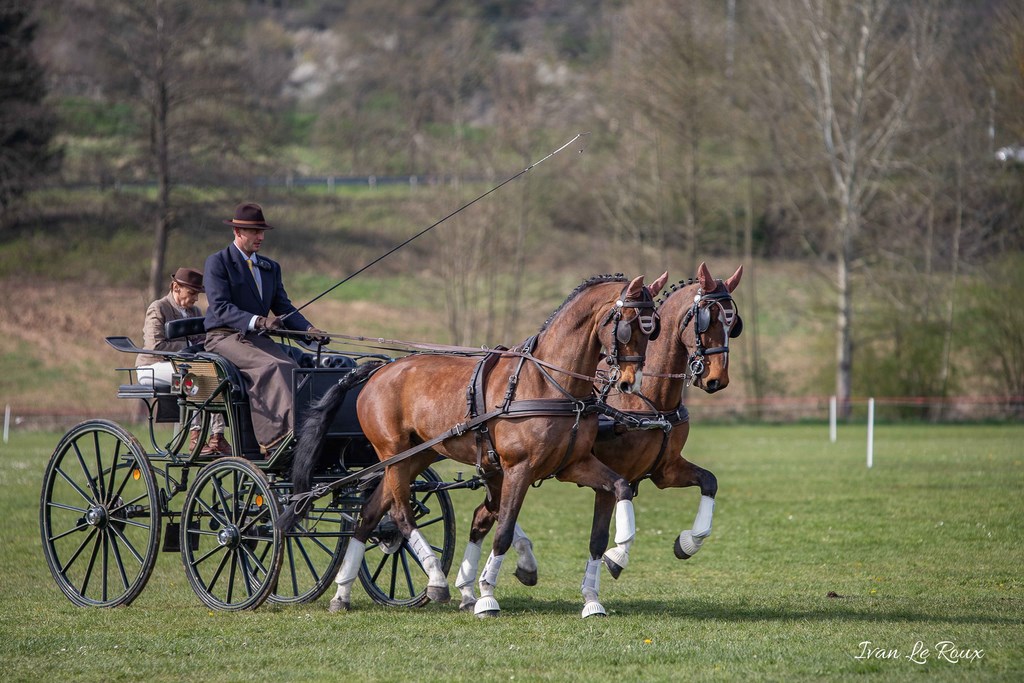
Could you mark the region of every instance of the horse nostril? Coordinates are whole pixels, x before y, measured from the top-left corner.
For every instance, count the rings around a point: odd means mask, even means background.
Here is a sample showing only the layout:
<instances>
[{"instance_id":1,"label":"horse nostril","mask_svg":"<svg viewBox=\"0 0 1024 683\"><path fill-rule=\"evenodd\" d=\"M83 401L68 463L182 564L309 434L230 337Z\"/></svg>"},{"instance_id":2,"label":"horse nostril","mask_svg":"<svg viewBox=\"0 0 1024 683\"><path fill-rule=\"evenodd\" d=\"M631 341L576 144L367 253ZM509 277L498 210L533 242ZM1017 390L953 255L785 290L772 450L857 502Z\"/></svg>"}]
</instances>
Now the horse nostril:
<instances>
[{"instance_id":1,"label":"horse nostril","mask_svg":"<svg viewBox=\"0 0 1024 683\"><path fill-rule=\"evenodd\" d=\"M720 387L720 381L717 379L713 379L706 382L706 390L710 393L716 392Z\"/></svg>"},{"instance_id":2,"label":"horse nostril","mask_svg":"<svg viewBox=\"0 0 1024 683\"><path fill-rule=\"evenodd\" d=\"M632 393L632 384L625 381L619 382L619 391L622 393Z\"/></svg>"}]
</instances>

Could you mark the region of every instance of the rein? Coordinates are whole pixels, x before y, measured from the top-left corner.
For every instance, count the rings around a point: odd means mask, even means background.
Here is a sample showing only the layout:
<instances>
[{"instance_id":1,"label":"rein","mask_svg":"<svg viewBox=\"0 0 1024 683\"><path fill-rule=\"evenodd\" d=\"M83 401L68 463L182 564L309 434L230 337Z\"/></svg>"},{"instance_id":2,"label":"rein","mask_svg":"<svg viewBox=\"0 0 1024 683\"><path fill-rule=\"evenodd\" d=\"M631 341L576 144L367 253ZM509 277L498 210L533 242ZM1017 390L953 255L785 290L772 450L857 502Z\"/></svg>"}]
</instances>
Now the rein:
<instances>
[{"instance_id":1,"label":"rein","mask_svg":"<svg viewBox=\"0 0 1024 683\"><path fill-rule=\"evenodd\" d=\"M537 365L572 378L592 382L597 381L598 377L580 374L535 357L530 352L517 350L522 347L515 347L508 349L447 345L424 342L414 342L390 339L348 335L325 331L324 335L336 339L341 339L351 342L357 342L368 347L381 350L400 351L407 352L411 349L421 351L425 354L473 356L485 356L489 354L500 354L505 357L518 357L527 359Z\"/></svg>"}]
</instances>

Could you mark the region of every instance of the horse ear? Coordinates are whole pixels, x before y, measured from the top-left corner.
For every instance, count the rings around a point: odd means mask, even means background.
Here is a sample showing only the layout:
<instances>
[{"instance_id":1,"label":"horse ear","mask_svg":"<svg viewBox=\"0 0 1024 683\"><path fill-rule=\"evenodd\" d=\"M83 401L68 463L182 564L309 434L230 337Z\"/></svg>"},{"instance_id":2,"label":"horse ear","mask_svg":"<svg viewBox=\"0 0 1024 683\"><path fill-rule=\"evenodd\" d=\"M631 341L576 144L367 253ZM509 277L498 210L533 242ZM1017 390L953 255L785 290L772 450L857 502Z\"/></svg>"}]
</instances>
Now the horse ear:
<instances>
[{"instance_id":1,"label":"horse ear","mask_svg":"<svg viewBox=\"0 0 1024 683\"><path fill-rule=\"evenodd\" d=\"M643 287L643 276L641 275L633 279L627 288L626 293L626 298L634 299L640 296L640 293Z\"/></svg>"},{"instance_id":2,"label":"horse ear","mask_svg":"<svg viewBox=\"0 0 1024 683\"><path fill-rule=\"evenodd\" d=\"M727 289L730 293L734 291L738 285L742 276L743 267L741 264L737 269L735 273L724 283Z\"/></svg>"},{"instance_id":3,"label":"horse ear","mask_svg":"<svg viewBox=\"0 0 1024 683\"><path fill-rule=\"evenodd\" d=\"M717 283L713 277L705 262L702 262L698 268L697 278L701 287L706 294L714 291L717 289Z\"/></svg>"},{"instance_id":4,"label":"horse ear","mask_svg":"<svg viewBox=\"0 0 1024 683\"><path fill-rule=\"evenodd\" d=\"M662 289L666 283L668 278L668 274L667 271L648 286L648 290L650 293L652 298L657 296L657 295Z\"/></svg>"}]
</instances>

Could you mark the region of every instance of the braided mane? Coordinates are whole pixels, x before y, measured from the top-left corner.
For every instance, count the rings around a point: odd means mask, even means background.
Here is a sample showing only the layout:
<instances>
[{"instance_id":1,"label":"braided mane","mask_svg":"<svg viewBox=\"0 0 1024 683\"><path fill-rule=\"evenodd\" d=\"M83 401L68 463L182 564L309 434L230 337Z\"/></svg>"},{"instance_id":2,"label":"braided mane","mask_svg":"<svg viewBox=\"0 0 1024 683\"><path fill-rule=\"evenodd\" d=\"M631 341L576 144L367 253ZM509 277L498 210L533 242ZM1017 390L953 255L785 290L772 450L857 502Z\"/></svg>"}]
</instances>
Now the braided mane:
<instances>
[{"instance_id":1,"label":"braided mane","mask_svg":"<svg viewBox=\"0 0 1024 683\"><path fill-rule=\"evenodd\" d=\"M656 304L659 309L665 302L670 297L677 292L681 291L685 288L698 283L698 278L690 278L673 284L663 291Z\"/></svg>"},{"instance_id":2,"label":"braided mane","mask_svg":"<svg viewBox=\"0 0 1024 683\"><path fill-rule=\"evenodd\" d=\"M542 332L546 329L556 316L576 297L584 290L593 285L609 282L628 282L627 278L621 273L617 273L613 275L607 274L590 277L579 285L569 294L565 300L549 317L542 326L540 330Z\"/></svg>"}]
</instances>

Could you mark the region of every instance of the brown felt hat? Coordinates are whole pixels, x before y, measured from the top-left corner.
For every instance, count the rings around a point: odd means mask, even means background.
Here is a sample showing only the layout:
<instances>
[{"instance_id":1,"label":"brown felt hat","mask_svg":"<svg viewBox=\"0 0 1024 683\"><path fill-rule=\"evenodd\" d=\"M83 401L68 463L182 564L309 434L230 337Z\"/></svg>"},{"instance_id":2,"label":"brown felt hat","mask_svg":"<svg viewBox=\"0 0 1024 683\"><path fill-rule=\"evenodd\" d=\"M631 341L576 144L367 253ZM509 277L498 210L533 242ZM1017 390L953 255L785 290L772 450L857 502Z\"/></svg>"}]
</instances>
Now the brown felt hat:
<instances>
[{"instance_id":1,"label":"brown felt hat","mask_svg":"<svg viewBox=\"0 0 1024 683\"><path fill-rule=\"evenodd\" d=\"M273 229L273 226L266 223L261 206L255 203L242 203L237 206L235 210L234 218L230 220L225 220L221 222L234 227L254 229Z\"/></svg>"},{"instance_id":2,"label":"brown felt hat","mask_svg":"<svg viewBox=\"0 0 1024 683\"><path fill-rule=\"evenodd\" d=\"M171 277L171 281L180 285L204 294L205 290L203 284L203 273L197 270L189 268L178 268Z\"/></svg>"}]
</instances>

